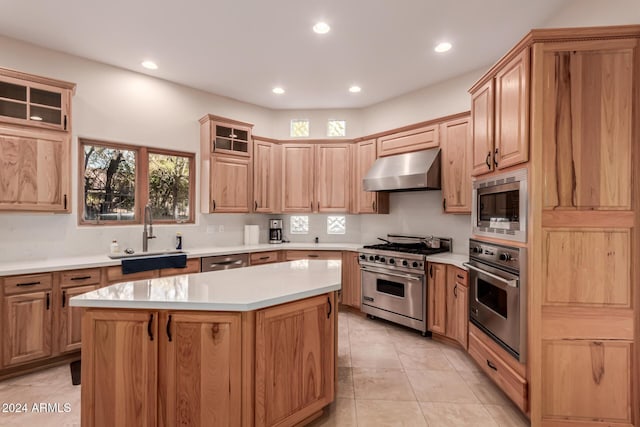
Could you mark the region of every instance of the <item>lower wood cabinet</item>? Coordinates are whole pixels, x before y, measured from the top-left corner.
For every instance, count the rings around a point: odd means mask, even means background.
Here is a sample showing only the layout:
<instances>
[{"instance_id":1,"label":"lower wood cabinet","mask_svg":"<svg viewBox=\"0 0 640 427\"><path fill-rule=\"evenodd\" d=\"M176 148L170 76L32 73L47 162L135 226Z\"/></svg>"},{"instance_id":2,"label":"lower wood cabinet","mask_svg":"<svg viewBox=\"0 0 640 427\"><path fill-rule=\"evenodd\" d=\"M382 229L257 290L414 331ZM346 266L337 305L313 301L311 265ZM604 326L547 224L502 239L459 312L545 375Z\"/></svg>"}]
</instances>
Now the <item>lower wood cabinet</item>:
<instances>
[{"instance_id":1,"label":"lower wood cabinet","mask_svg":"<svg viewBox=\"0 0 640 427\"><path fill-rule=\"evenodd\" d=\"M305 259L332 260L342 260L342 252L338 251L329 251L297 250L286 250L285 253L285 261L291 261Z\"/></svg>"},{"instance_id":2,"label":"lower wood cabinet","mask_svg":"<svg viewBox=\"0 0 640 427\"><path fill-rule=\"evenodd\" d=\"M53 293L53 278L51 273L37 274L6 277L3 282L3 325L2 329L3 361L3 367L10 367L51 356L53 350L51 336L53 317L52 303Z\"/></svg>"},{"instance_id":3,"label":"lower wood cabinet","mask_svg":"<svg viewBox=\"0 0 640 427\"><path fill-rule=\"evenodd\" d=\"M430 331L443 335L446 333L446 294L447 290L446 285L446 264L429 263L427 267L427 297L428 301L427 310L427 326Z\"/></svg>"},{"instance_id":4,"label":"lower wood cabinet","mask_svg":"<svg viewBox=\"0 0 640 427\"><path fill-rule=\"evenodd\" d=\"M241 426L241 313L210 313L160 312L159 361L159 426Z\"/></svg>"},{"instance_id":5,"label":"lower wood cabinet","mask_svg":"<svg viewBox=\"0 0 640 427\"><path fill-rule=\"evenodd\" d=\"M468 345L468 309L468 290L467 271L447 264L446 302L446 336L459 342L463 348L467 349Z\"/></svg>"},{"instance_id":6,"label":"lower wood cabinet","mask_svg":"<svg viewBox=\"0 0 640 427\"><path fill-rule=\"evenodd\" d=\"M65 352L77 350L81 349L82 319L83 308L69 306L69 299L75 296L80 295L98 289L99 285L94 285L72 286L61 290L61 307L59 313L58 330L57 339L59 352Z\"/></svg>"},{"instance_id":7,"label":"lower wood cabinet","mask_svg":"<svg viewBox=\"0 0 640 427\"><path fill-rule=\"evenodd\" d=\"M271 263L280 262L280 255L281 251L268 251L266 252L257 252L249 254L250 260L250 265L254 265L265 264Z\"/></svg>"},{"instance_id":8,"label":"lower wood cabinet","mask_svg":"<svg viewBox=\"0 0 640 427\"><path fill-rule=\"evenodd\" d=\"M341 304L357 308L361 308L361 279L360 266L358 260L358 253L354 252L344 251L342 257L342 297Z\"/></svg>"},{"instance_id":9,"label":"lower wood cabinet","mask_svg":"<svg viewBox=\"0 0 640 427\"><path fill-rule=\"evenodd\" d=\"M261 310L256 313L255 366L255 427L266 426L295 425L328 405L334 399L335 358L334 360L336 311L334 292Z\"/></svg>"},{"instance_id":10,"label":"lower wood cabinet","mask_svg":"<svg viewBox=\"0 0 640 427\"><path fill-rule=\"evenodd\" d=\"M88 427L136 426L143 427L156 427L157 402L158 348L158 313L141 310L118 311L114 310L87 310L83 319L82 398L81 425Z\"/></svg>"}]
</instances>

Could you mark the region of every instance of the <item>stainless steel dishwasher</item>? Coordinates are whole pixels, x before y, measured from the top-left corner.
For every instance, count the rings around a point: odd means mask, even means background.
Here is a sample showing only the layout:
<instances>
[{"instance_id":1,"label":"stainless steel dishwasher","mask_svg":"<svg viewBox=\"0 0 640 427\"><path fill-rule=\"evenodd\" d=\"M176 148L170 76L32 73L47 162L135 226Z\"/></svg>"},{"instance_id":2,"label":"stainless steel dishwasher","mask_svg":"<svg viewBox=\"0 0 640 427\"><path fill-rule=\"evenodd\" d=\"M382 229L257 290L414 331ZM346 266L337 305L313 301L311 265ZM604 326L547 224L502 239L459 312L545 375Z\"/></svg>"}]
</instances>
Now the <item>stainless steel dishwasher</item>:
<instances>
[{"instance_id":1,"label":"stainless steel dishwasher","mask_svg":"<svg viewBox=\"0 0 640 427\"><path fill-rule=\"evenodd\" d=\"M222 270L245 267L249 265L249 254L244 253L242 254L238 254L217 256L205 257L201 258L201 272L205 272Z\"/></svg>"}]
</instances>

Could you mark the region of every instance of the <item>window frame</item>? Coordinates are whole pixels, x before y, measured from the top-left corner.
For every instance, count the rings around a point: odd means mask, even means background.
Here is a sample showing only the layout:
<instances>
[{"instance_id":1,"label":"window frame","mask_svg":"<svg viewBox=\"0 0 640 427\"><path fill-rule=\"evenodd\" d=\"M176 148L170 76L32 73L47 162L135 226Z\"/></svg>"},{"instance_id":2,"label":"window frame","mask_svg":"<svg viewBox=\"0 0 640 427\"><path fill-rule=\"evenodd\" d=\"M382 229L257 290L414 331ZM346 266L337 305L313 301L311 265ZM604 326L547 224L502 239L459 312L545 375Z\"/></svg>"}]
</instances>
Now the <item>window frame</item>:
<instances>
[{"instance_id":1,"label":"window frame","mask_svg":"<svg viewBox=\"0 0 640 427\"><path fill-rule=\"evenodd\" d=\"M149 200L149 154L154 154L185 157L189 159L189 218L184 220L153 219L154 224L195 224L195 190L196 170L195 153L159 148L85 138L78 137L78 172L77 176L78 182L78 225L87 226L122 225L139 225L143 223L144 209ZM85 171L84 164L84 147L92 145L123 150L135 151L135 201L133 210L134 220L85 220L84 215L84 175Z\"/></svg>"}]
</instances>

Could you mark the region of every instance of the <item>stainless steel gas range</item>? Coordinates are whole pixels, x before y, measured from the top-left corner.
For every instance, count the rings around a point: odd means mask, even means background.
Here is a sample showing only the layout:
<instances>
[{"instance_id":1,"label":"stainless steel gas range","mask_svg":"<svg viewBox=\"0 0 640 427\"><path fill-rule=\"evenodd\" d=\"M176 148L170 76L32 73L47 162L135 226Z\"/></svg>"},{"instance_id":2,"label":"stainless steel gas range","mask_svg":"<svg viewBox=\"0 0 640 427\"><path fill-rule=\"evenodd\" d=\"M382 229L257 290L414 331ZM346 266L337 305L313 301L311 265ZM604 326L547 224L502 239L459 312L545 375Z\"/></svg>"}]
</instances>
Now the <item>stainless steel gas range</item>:
<instances>
[{"instance_id":1,"label":"stainless steel gas range","mask_svg":"<svg viewBox=\"0 0 640 427\"><path fill-rule=\"evenodd\" d=\"M359 261L361 269L362 302L361 310L371 316L388 320L421 331L424 336L427 332L427 315L426 311L427 301L426 273L425 268L427 255L451 251L452 239L448 238L393 235L387 235L387 239L379 239L387 243L375 245L364 246L359 255Z\"/></svg>"}]
</instances>

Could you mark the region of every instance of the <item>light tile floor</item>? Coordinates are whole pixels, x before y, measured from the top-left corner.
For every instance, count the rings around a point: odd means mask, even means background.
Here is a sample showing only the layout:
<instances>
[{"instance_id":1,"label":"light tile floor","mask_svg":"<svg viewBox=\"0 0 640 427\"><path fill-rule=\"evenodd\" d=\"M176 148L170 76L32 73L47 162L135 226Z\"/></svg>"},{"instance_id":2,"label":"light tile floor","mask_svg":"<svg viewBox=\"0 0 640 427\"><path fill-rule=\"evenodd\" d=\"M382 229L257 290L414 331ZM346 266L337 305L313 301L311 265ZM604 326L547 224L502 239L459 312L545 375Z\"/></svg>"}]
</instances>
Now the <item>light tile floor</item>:
<instances>
[{"instance_id":1,"label":"light tile floor","mask_svg":"<svg viewBox=\"0 0 640 427\"><path fill-rule=\"evenodd\" d=\"M379 320L370 320L354 313L340 312L339 317L338 371L339 383L337 398L324 416L312 423L312 427L327 426L340 426L381 427L385 426L474 427L529 427L529 422L498 388L480 371L466 353L423 337L417 332ZM0 426L80 427L80 386L72 386L68 364L58 367L0 382ZM34 412L34 404L42 404L58 404L58 408L52 406L44 413ZM12 404L27 405L27 413L9 413ZM65 403L71 411L65 412Z\"/></svg>"}]
</instances>

